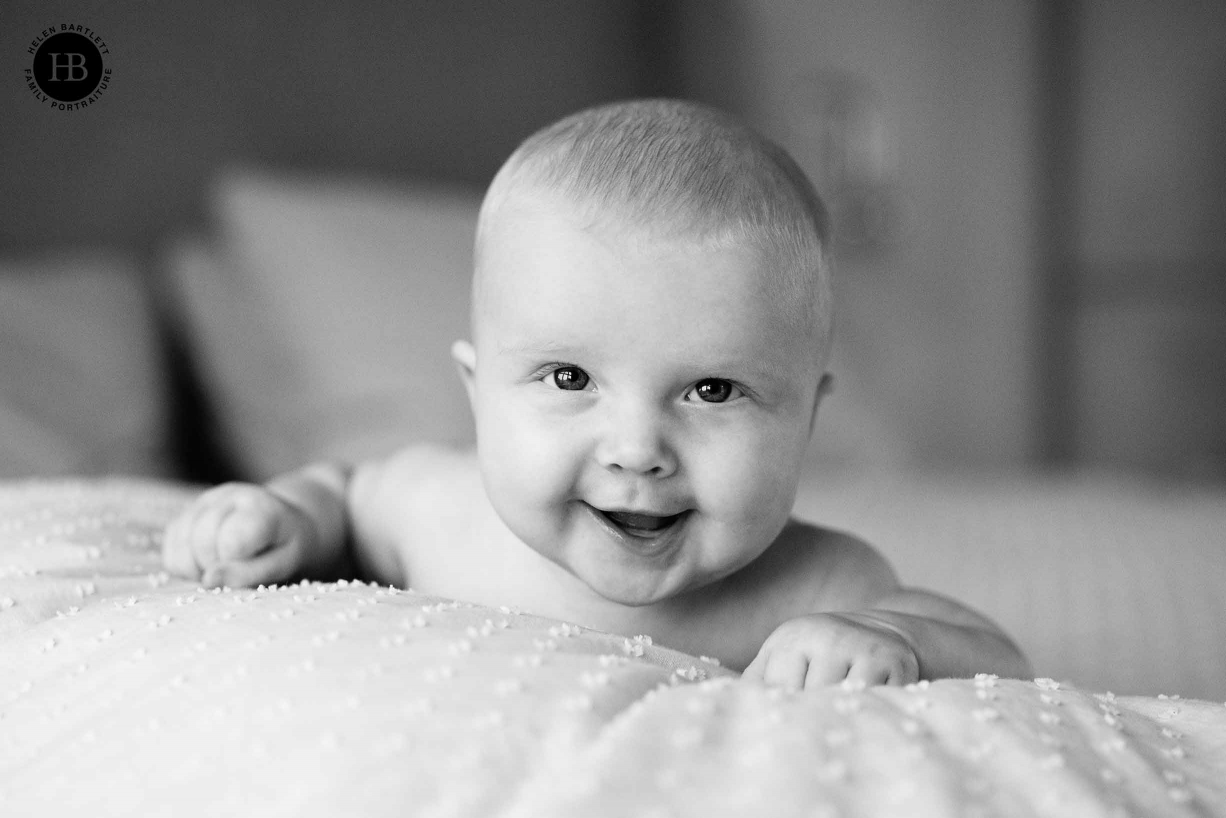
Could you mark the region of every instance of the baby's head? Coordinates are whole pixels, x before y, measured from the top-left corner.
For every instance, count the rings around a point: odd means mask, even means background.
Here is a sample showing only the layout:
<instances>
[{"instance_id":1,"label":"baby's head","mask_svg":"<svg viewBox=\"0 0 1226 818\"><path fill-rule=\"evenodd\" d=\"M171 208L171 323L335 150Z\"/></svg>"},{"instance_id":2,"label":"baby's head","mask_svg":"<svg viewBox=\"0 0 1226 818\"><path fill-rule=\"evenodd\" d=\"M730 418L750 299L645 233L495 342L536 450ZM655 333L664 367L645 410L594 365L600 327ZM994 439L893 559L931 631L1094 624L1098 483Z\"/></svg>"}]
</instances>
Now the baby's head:
<instances>
[{"instance_id":1,"label":"baby's head","mask_svg":"<svg viewBox=\"0 0 1226 818\"><path fill-rule=\"evenodd\" d=\"M481 210L475 255L471 344L459 341L453 349L473 405L485 489L502 519L520 539L607 599L631 605L648 604L708 584L748 564L767 548L787 522L818 403L825 389L831 327L827 218L816 192L783 150L717 111L688 103L662 100L621 103L579 112L525 140L494 178Z\"/></svg>"}]
</instances>

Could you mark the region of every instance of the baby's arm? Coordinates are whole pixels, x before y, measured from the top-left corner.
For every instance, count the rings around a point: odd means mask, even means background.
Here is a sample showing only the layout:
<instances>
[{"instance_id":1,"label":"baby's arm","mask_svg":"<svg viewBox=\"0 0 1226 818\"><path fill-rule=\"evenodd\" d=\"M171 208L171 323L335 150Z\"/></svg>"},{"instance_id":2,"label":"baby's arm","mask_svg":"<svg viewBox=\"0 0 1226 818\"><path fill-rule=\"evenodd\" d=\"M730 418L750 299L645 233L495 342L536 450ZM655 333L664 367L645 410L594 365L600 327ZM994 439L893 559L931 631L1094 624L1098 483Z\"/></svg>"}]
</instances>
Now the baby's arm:
<instances>
[{"instance_id":1,"label":"baby's arm","mask_svg":"<svg viewBox=\"0 0 1226 818\"><path fill-rule=\"evenodd\" d=\"M354 539L352 502L356 488L369 487L381 467L366 463L354 468L324 462L281 475L264 484L227 483L205 491L167 526L163 543L163 561L170 572L200 581L205 587L242 586L283 582L298 578L331 579L350 577L359 572L384 582L400 582L399 566L393 555L371 554Z\"/></svg>"},{"instance_id":2,"label":"baby's arm","mask_svg":"<svg viewBox=\"0 0 1226 818\"><path fill-rule=\"evenodd\" d=\"M965 677L983 671L1009 677L1028 677L1030 667L1014 643L991 621L959 603L930 592L900 587L890 565L869 545L846 536L794 523L785 534L785 547L796 550L801 575L811 576L816 591L803 605L811 612L789 619L772 631L744 676L795 690L847 680L869 684L905 684L922 678Z\"/></svg>"},{"instance_id":3,"label":"baby's arm","mask_svg":"<svg viewBox=\"0 0 1226 818\"><path fill-rule=\"evenodd\" d=\"M1016 644L993 622L965 605L935 593L915 588L899 587L877 600L871 612L884 623L897 629L915 648L918 656L920 678L967 677L980 672L988 672L1009 678L1025 678L1032 675L1030 665Z\"/></svg>"}]
</instances>

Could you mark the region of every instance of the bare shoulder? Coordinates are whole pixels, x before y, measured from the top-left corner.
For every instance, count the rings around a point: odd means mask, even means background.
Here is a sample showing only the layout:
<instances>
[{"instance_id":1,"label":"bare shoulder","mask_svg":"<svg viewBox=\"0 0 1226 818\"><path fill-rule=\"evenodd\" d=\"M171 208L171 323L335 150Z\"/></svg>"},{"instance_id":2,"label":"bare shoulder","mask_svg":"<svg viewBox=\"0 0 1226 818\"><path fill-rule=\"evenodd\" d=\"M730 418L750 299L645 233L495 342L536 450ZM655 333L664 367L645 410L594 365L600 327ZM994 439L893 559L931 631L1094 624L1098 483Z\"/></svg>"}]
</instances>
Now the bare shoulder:
<instances>
[{"instance_id":1,"label":"bare shoulder","mask_svg":"<svg viewBox=\"0 0 1226 818\"><path fill-rule=\"evenodd\" d=\"M430 444L415 444L403 448L384 458L364 462L355 469L350 488L351 503L359 506L377 508L389 503L400 506L410 501L425 500L436 502L450 497L460 501L468 499L464 492L480 486L480 476L473 450Z\"/></svg>"},{"instance_id":2,"label":"bare shoulder","mask_svg":"<svg viewBox=\"0 0 1226 818\"><path fill-rule=\"evenodd\" d=\"M742 669L750 663L769 635L783 622L806 614L863 609L894 592L898 586L892 567L878 551L863 540L847 533L791 518L771 545L752 563L719 581L718 588L700 589L692 597L695 601L687 623L685 648L718 656L729 666Z\"/></svg>"},{"instance_id":3,"label":"bare shoulder","mask_svg":"<svg viewBox=\"0 0 1226 818\"><path fill-rule=\"evenodd\" d=\"M473 509L481 506L484 496L475 456L471 451L443 446L422 444L408 446L384 458L364 462L355 468L349 487L347 502L355 548L362 563L372 569L378 578L401 585L406 584L416 559L415 550L421 543L442 544L462 538L474 521Z\"/></svg>"},{"instance_id":4,"label":"bare shoulder","mask_svg":"<svg viewBox=\"0 0 1226 818\"><path fill-rule=\"evenodd\" d=\"M779 612L791 616L824 611L857 609L868 606L897 589L898 581L892 567L880 552L862 539L846 532L827 528L792 518L771 546L755 563L745 569L747 580L791 610Z\"/></svg>"}]
</instances>

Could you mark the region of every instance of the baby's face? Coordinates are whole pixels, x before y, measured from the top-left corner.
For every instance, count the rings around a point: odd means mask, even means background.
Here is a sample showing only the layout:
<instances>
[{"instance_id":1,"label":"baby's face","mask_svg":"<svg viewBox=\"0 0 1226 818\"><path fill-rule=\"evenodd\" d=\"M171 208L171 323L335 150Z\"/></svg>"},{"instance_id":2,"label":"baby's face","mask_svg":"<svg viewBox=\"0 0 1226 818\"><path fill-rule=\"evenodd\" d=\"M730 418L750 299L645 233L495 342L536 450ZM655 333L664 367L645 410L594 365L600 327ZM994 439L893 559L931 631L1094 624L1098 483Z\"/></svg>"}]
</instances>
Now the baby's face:
<instances>
[{"instance_id":1,"label":"baby's face","mask_svg":"<svg viewBox=\"0 0 1226 818\"><path fill-rule=\"evenodd\" d=\"M484 294L475 317L475 347L457 344L456 355L466 376L476 418L479 458L488 496L504 522L525 543L564 568L606 599L629 605L649 604L724 577L760 556L787 522L819 395L821 363L810 332L789 322L766 284L759 254L747 249L716 249L685 240L662 240L631 229L580 226L563 207L537 201L501 211L483 243Z\"/></svg>"}]
</instances>

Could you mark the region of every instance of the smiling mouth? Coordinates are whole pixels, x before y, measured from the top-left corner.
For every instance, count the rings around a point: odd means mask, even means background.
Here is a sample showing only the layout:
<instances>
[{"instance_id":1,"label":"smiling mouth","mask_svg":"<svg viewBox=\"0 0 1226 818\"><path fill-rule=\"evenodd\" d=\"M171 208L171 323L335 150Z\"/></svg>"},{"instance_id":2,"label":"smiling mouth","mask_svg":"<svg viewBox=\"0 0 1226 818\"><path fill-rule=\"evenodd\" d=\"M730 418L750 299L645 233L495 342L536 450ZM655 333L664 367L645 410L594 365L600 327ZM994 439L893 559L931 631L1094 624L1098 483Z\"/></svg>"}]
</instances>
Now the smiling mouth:
<instances>
[{"instance_id":1,"label":"smiling mouth","mask_svg":"<svg viewBox=\"0 0 1226 818\"><path fill-rule=\"evenodd\" d=\"M623 511L605 510L588 505L594 514L616 530L631 537L642 540L653 540L664 536L678 528L689 515L689 510L671 515L656 515Z\"/></svg>"}]
</instances>

